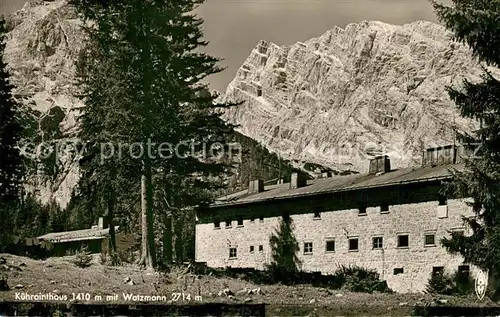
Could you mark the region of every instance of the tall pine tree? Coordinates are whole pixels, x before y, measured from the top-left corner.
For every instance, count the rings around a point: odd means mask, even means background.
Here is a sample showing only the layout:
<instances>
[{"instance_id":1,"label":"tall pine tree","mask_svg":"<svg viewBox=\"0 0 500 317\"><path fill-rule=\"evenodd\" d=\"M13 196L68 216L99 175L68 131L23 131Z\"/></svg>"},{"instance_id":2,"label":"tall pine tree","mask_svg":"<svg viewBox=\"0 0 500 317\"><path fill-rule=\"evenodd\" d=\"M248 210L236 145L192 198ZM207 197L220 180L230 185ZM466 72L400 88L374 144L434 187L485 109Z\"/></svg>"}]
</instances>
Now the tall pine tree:
<instances>
[{"instance_id":1,"label":"tall pine tree","mask_svg":"<svg viewBox=\"0 0 500 317\"><path fill-rule=\"evenodd\" d=\"M451 238L443 240L443 244L449 252L462 255L466 262L477 266L484 270L489 270L495 297L499 295L498 281L500 270L500 80L484 67L484 73L481 81L476 83L465 80L461 89L448 88L449 96L457 105L463 117L473 119L481 123L481 127L472 135L462 135L461 138L467 143L478 139L481 143L476 155L466 158L465 171L454 171L453 180L448 189L454 194L463 197L470 197L473 201L471 205L475 214L474 218L464 219L472 230L472 236L465 236L458 234L452 234ZM470 46L475 56L486 66L500 67L500 0L453 0L453 6L449 7L434 3L434 7L440 19L455 34L455 39Z\"/></svg>"},{"instance_id":2,"label":"tall pine tree","mask_svg":"<svg viewBox=\"0 0 500 317\"><path fill-rule=\"evenodd\" d=\"M7 69L7 65L4 60L4 53L6 45L6 26L4 17L0 16L0 202L3 203L17 199L19 193L21 178L21 164L22 162L18 146L22 136L22 127L20 123L18 112L19 108L12 96L12 86L9 81L9 74Z\"/></svg>"},{"instance_id":3,"label":"tall pine tree","mask_svg":"<svg viewBox=\"0 0 500 317\"><path fill-rule=\"evenodd\" d=\"M232 106L228 104L216 104L214 95L206 93L207 87L202 81L209 75L219 72L218 59L199 52L199 48L208 44L202 40L201 20L193 12L203 1L197 0L168 1L164 0L96 1L73 0L84 20L89 21L90 54L82 54L82 76L87 108L83 118L85 132L97 151L94 156L94 169L102 172L95 173L107 186L119 175L141 178L142 208L142 263L151 268L156 265L154 223L155 192L169 186L193 186L203 189L212 187L214 177L226 172L226 167L209 157L192 155L209 148L214 155L226 149L234 128L220 119L220 109ZM116 153L106 158L99 145L111 144ZM173 179L184 179L170 184L168 175L177 175ZM178 204L197 203L175 198ZM175 195L185 190L180 188ZM117 152L121 145L123 151ZM169 145L160 147L161 143ZM166 197L167 201L174 197Z\"/></svg>"},{"instance_id":4,"label":"tall pine tree","mask_svg":"<svg viewBox=\"0 0 500 317\"><path fill-rule=\"evenodd\" d=\"M297 273L299 272L300 259L298 258L297 253L300 249L294 233L294 227L292 218L288 214L284 214L280 222L280 227L269 239L272 252L271 257L272 257L271 262L268 267L268 269L276 280L286 283L290 283L294 281Z\"/></svg>"},{"instance_id":5,"label":"tall pine tree","mask_svg":"<svg viewBox=\"0 0 500 317\"><path fill-rule=\"evenodd\" d=\"M6 26L4 18L0 15L0 228L4 228L0 234L0 249L8 244L13 233L14 223L13 218L16 212L22 178L22 162L18 146L22 136L22 128L20 122L18 110L18 106L12 96L11 92L13 87L9 81L9 75L4 57L4 53L6 45Z\"/></svg>"},{"instance_id":6,"label":"tall pine tree","mask_svg":"<svg viewBox=\"0 0 500 317\"><path fill-rule=\"evenodd\" d=\"M84 99L86 106L80 119L81 127L79 135L84 147L83 156L80 161L81 177L75 198L79 201L80 208L86 209L87 214L106 216L110 231L110 236L108 249L112 259L115 259L116 244L115 240L114 221L119 200L130 194L124 188L129 190L134 187L132 180L139 174L126 166L126 158L114 152L121 143L131 142L132 138L124 138L125 134L119 130L130 126L130 121L121 122L125 110L121 106L130 103L125 83L116 62L108 45L113 44L113 40L108 33L95 31L94 26L86 27L89 38L88 45L82 50L77 65L77 77L81 95ZM102 210L106 210L104 215Z\"/></svg>"}]
</instances>

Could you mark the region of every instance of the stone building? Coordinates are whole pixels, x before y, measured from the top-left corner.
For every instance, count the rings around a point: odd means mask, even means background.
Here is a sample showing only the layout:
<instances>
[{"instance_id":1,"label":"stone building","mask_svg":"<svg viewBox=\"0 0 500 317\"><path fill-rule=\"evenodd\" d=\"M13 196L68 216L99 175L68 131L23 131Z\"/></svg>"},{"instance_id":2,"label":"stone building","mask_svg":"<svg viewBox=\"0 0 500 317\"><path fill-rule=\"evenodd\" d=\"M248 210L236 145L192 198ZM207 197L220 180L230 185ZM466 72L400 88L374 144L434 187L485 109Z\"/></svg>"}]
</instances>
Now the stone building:
<instances>
[{"instance_id":1,"label":"stone building","mask_svg":"<svg viewBox=\"0 0 500 317\"><path fill-rule=\"evenodd\" d=\"M290 215L293 220L295 235L300 246L299 256L302 270L327 274L335 272L339 265L355 265L376 270L392 289L399 292L414 292L423 291L432 272L443 270L450 273L458 271L468 274L476 269L463 264L461 257L448 254L440 245L440 240L452 231L466 232L461 216L473 216L472 210L462 198L446 197L441 194L444 181L450 178L450 170L464 168L460 160L462 148L447 146L425 150L421 166L399 169L390 169L390 157L382 156L371 160L368 174L360 174L338 177L330 177L308 180L300 173L293 174L289 183L264 186L261 180L251 181L249 189L219 198L214 204L198 211L196 229L196 262L204 262L210 267L245 267L261 269L270 261L271 250L268 239L278 227L280 218L284 215Z\"/></svg>"}]
</instances>

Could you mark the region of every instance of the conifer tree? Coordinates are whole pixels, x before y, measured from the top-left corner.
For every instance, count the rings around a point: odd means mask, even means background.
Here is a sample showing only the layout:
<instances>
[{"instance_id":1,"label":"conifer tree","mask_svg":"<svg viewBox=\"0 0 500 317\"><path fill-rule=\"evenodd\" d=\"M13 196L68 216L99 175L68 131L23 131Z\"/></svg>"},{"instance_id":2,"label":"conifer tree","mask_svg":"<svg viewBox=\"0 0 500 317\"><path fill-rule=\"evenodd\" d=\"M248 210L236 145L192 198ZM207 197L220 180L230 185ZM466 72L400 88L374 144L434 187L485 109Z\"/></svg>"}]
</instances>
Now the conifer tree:
<instances>
[{"instance_id":1,"label":"conifer tree","mask_svg":"<svg viewBox=\"0 0 500 317\"><path fill-rule=\"evenodd\" d=\"M9 243L10 236L13 232L13 217L16 211L16 205L20 190L22 178L22 162L18 146L22 136L22 128L19 118L19 108L12 95L12 91L13 87L9 81L9 75L4 57L6 42L6 23L4 18L0 14L0 226L3 230L0 234L0 249Z\"/></svg>"},{"instance_id":2,"label":"conifer tree","mask_svg":"<svg viewBox=\"0 0 500 317\"><path fill-rule=\"evenodd\" d=\"M453 180L447 189L454 195L472 198L472 207L476 217L463 219L472 230L471 236L453 233L450 239L443 239L442 243L449 252L463 256L466 262L490 271L491 285L495 291L494 297L499 295L498 281L500 270L500 109L500 78L489 71L486 66L500 67L500 0L453 0L453 7L448 7L437 3L433 4L439 18L454 34L455 39L470 46L474 55L483 64L484 74L479 82L464 80L463 87L458 88L448 87L449 96L454 101L463 117L473 119L480 123L480 128L471 135L460 135L464 143L481 141L475 155L466 158L465 171L453 171Z\"/></svg>"},{"instance_id":3,"label":"conifer tree","mask_svg":"<svg viewBox=\"0 0 500 317\"><path fill-rule=\"evenodd\" d=\"M0 15L0 203L4 204L8 200L17 199L21 180L21 164L22 162L18 146L22 136L22 127L19 121L18 106L12 96L12 91L13 87L9 81L9 74L7 69L7 65L4 59L6 28L5 19Z\"/></svg>"},{"instance_id":4,"label":"conifer tree","mask_svg":"<svg viewBox=\"0 0 500 317\"><path fill-rule=\"evenodd\" d=\"M142 263L151 268L156 265L154 226L154 203L155 193L158 188L173 185L163 182L166 178L160 175L178 175L187 180L180 183L201 188L211 188L213 183L211 176L226 172L226 167L210 158L193 155L209 148L214 155L226 149L233 127L220 119L220 109L232 105L216 103L214 94L207 94L207 86L202 82L207 76L219 72L218 59L199 52L199 48L207 44L202 38L201 20L192 12L204 1L198 0L168 1L164 0L96 1L75 0L73 2L85 21L90 21L88 31L91 47L83 57L81 77L83 81L87 108L83 119L89 138L94 149L105 143L111 143L116 151L121 144L138 145L135 150L142 150L142 156L130 153L131 147L100 165L98 175L110 175L102 178L103 184L117 179L117 175L141 178L142 206ZM103 162L103 152L95 151L92 160ZM175 148L159 148L159 144L167 143ZM185 204L188 199L179 199L178 204ZM219 148L212 145L221 143Z\"/></svg>"},{"instance_id":5,"label":"conifer tree","mask_svg":"<svg viewBox=\"0 0 500 317\"><path fill-rule=\"evenodd\" d=\"M77 63L77 80L80 96L84 98L86 106L80 118L81 128L79 135L84 148L83 155L80 161L81 176L77 190L77 198L81 208L87 209L87 214L106 216L110 231L110 236L108 249L111 257L115 256L116 248L114 226L114 213L117 203L120 185L124 180L126 169L119 168L120 158L114 155L114 149L118 144L118 138L114 133L113 127L119 124L116 119L119 114L120 104L126 102L126 91L120 86L124 83L120 79L113 57L104 45L111 42L110 34L94 32L93 27L87 27L86 30L89 37L89 42L81 53ZM105 215L102 214L102 210L106 210Z\"/></svg>"},{"instance_id":6,"label":"conifer tree","mask_svg":"<svg viewBox=\"0 0 500 317\"><path fill-rule=\"evenodd\" d=\"M292 282L299 271L298 266L300 263L297 253L300 249L293 231L294 227L292 218L287 213L281 219L279 228L270 238L270 243L272 252L271 256L272 256L271 262L268 267L268 269L277 280L287 283Z\"/></svg>"}]
</instances>

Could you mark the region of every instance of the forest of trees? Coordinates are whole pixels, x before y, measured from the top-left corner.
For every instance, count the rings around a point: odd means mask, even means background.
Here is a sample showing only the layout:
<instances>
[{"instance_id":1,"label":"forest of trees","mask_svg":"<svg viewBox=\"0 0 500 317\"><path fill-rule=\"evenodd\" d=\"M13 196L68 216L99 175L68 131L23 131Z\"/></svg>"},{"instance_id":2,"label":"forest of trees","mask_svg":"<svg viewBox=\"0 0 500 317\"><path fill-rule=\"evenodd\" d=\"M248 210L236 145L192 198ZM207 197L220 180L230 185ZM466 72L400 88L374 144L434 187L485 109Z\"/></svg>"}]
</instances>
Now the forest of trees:
<instances>
[{"instance_id":1,"label":"forest of trees","mask_svg":"<svg viewBox=\"0 0 500 317\"><path fill-rule=\"evenodd\" d=\"M43 159L22 156L18 147L25 140L35 143L64 141L58 126L65 114L59 107L52 108L46 116L26 108L14 100L6 64L0 63L0 106L1 150L0 183L2 191L0 211L3 231L0 248L12 243L12 238L34 237L45 233L90 228L101 215L107 218L110 229L109 249L112 261L117 257L114 224L126 232L137 233L142 238L139 263L149 268L194 260L194 240L195 206L211 202L217 195L246 188L249 179L260 178L265 180L288 177L292 166L253 140L234 131L234 126L220 119L221 110L237 104L219 104L204 82L205 78L222 70L218 59L198 51L207 44L202 38L202 20L191 12L203 1L184 0L174 3L158 0L145 2L141 0L96 2L73 0L73 4L82 20L95 22L85 24L87 42L77 61L77 96L86 104L79 121L80 128L77 136L85 146L77 162L82 176L66 209L61 209L55 201L42 206L33 194L26 190L24 184L35 175L49 181L55 180L64 167L54 154ZM160 149L148 145L166 143L174 145L184 143L204 145L195 149L188 147L176 148L177 152L161 156ZM103 150L132 144L147 151L138 156L126 150L120 155L110 155ZM0 25L0 61L5 47L5 20ZM32 125L36 120L43 131L42 140ZM232 143L239 143L238 153L231 153ZM210 148L212 157L202 156Z\"/></svg>"}]
</instances>

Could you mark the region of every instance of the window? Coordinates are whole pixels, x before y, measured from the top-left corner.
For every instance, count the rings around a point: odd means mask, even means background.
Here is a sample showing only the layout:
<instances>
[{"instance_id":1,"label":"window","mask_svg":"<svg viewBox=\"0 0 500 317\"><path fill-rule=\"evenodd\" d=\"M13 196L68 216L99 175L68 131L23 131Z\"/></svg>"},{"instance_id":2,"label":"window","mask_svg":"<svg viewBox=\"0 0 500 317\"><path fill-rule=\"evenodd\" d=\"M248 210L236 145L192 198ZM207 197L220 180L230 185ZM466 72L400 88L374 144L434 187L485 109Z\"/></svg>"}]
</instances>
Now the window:
<instances>
[{"instance_id":1,"label":"window","mask_svg":"<svg viewBox=\"0 0 500 317\"><path fill-rule=\"evenodd\" d=\"M264 217L262 216L259 217L260 222L264 222Z\"/></svg>"},{"instance_id":2,"label":"window","mask_svg":"<svg viewBox=\"0 0 500 317\"><path fill-rule=\"evenodd\" d=\"M229 258L236 258L237 256L237 248L233 247L232 247L230 248L229 249Z\"/></svg>"},{"instance_id":3,"label":"window","mask_svg":"<svg viewBox=\"0 0 500 317\"><path fill-rule=\"evenodd\" d=\"M349 239L349 243L348 247L349 251L357 251L359 246L358 243L358 238L351 238Z\"/></svg>"},{"instance_id":4,"label":"window","mask_svg":"<svg viewBox=\"0 0 500 317\"><path fill-rule=\"evenodd\" d=\"M314 210L314 219L320 219L321 217L321 207L316 207Z\"/></svg>"},{"instance_id":5,"label":"window","mask_svg":"<svg viewBox=\"0 0 500 317\"><path fill-rule=\"evenodd\" d=\"M311 242L305 242L304 245L304 254L312 254L313 250L313 243Z\"/></svg>"},{"instance_id":6,"label":"window","mask_svg":"<svg viewBox=\"0 0 500 317\"><path fill-rule=\"evenodd\" d=\"M216 219L214 221L214 229L220 229L220 220Z\"/></svg>"},{"instance_id":7,"label":"window","mask_svg":"<svg viewBox=\"0 0 500 317\"><path fill-rule=\"evenodd\" d=\"M383 237L374 237L372 241L373 249L382 249L383 247Z\"/></svg>"},{"instance_id":8,"label":"window","mask_svg":"<svg viewBox=\"0 0 500 317\"><path fill-rule=\"evenodd\" d=\"M237 222L237 226L243 226L243 217L238 217Z\"/></svg>"},{"instance_id":9,"label":"window","mask_svg":"<svg viewBox=\"0 0 500 317\"><path fill-rule=\"evenodd\" d=\"M406 233L405 235L398 235L397 243L397 247L400 248L408 248L409 246L409 237Z\"/></svg>"},{"instance_id":10,"label":"window","mask_svg":"<svg viewBox=\"0 0 500 317\"><path fill-rule=\"evenodd\" d=\"M437 266L433 267L432 273L433 275L442 274L444 273L444 267L442 266Z\"/></svg>"},{"instance_id":11,"label":"window","mask_svg":"<svg viewBox=\"0 0 500 317\"><path fill-rule=\"evenodd\" d=\"M361 203L358 209L358 215L366 215L367 213L367 206L364 202L362 205Z\"/></svg>"},{"instance_id":12,"label":"window","mask_svg":"<svg viewBox=\"0 0 500 317\"><path fill-rule=\"evenodd\" d=\"M232 221L230 220L226 220L225 223L226 228L231 228L232 224Z\"/></svg>"},{"instance_id":13,"label":"window","mask_svg":"<svg viewBox=\"0 0 500 317\"><path fill-rule=\"evenodd\" d=\"M427 233L429 234L425 234L424 240L425 246L435 246L435 234L433 233Z\"/></svg>"},{"instance_id":14,"label":"window","mask_svg":"<svg viewBox=\"0 0 500 317\"><path fill-rule=\"evenodd\" d=\"M437 218L439 219L448 218L448 206L446 205L438 205L437 208Z\"/></svg>"},{"instance_id":15,"label":"window","mask_svg":"<svg viewBox=\"0 0 500 317\"><path fill-rule=\"evenodd\" d=\"M259 245L259 252L262 252L263 250L263 245Z\"/></svg>"},{"instance_id":16,"label":"window","mask_svg":"<svg viewBox=\"0 0 500 317\"><path fill-rule=\"evenodd\" d=\"M335 241L333 240L329 240L327 241L326 242L326 252L334 252L335 250Z\"/></svg>"},{"instance_id":17,"label":"window","mask_svg":"<svg viewBox=\"0 0 500 317\"><path fill-rule=\"evenodd\" d=\"M404 269L402 268L394 268L393 273L393 275L403 274L404 273Z\"/></svg>"},{"instance_id":18,"label":"window","mask_svg":"<svg viewBox=\"0 0 500 317\"><path fill-rule=\"evenodd\" d=\"M389 211L389 203L387 202L382 202L380 206L380 212L383 213L388 213Z\"/></svg>"},{"instance_id":19,"label":"window","mask_svg":"<svg viewBox=\"0 0 500 317\"><path fill-rule=\"evenodd\" d=\"M250 246L250 248L249 252L252 253L254 252L254 246Z\"/></svg>"},{"instance_id":20,"label":"window","mask_svg":"<svg viewBox=\"0 0 500 317\"><path fill-rule=\"evenodd\" d=\"M440 195L442 194L438 195L438 200L439 206L447 205L447 199L445 195Z\"/></svg>"}]
</instances>

